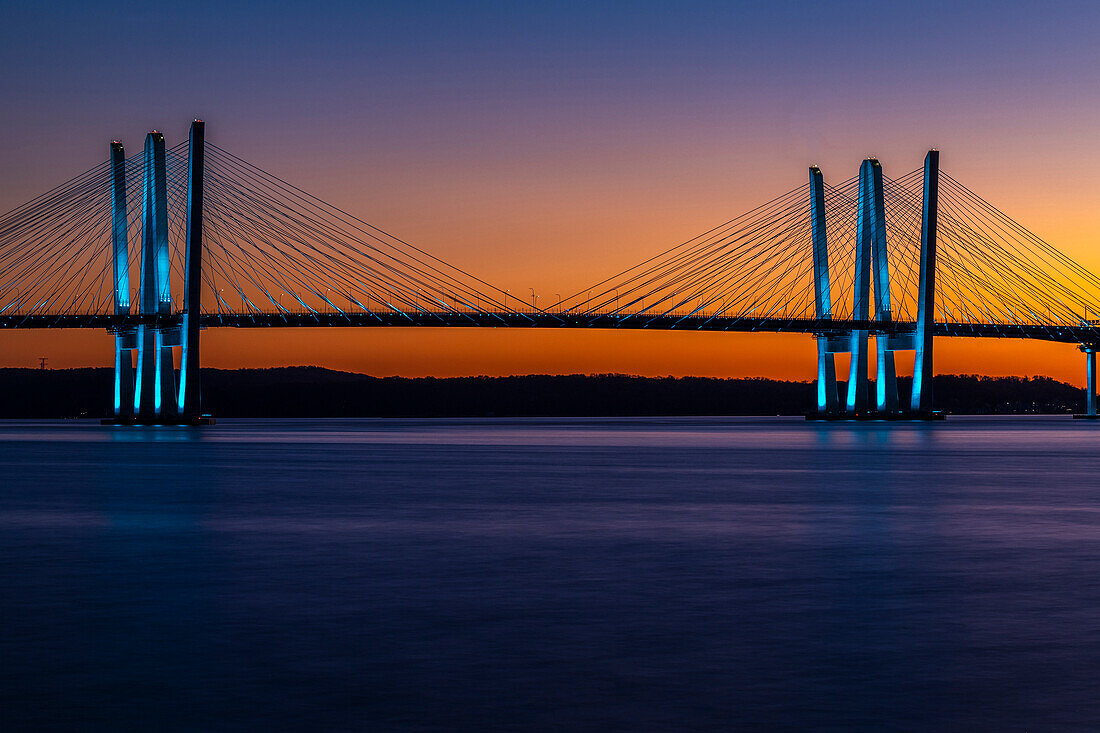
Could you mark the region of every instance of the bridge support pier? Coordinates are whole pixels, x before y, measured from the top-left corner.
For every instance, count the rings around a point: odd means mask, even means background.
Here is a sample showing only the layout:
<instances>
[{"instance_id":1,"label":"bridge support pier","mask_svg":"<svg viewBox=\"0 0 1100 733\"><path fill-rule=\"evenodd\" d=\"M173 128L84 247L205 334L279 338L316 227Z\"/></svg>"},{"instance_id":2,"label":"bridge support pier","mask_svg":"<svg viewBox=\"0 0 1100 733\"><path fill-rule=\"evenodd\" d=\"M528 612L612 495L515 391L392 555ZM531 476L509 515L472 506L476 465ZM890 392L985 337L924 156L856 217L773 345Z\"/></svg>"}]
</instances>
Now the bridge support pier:
<instances>
[{"instance_id":1,"label":"bridge support pier","mask_svg":"<svg viewBox=\"0 0 1100 733\"><path fill-rule=\"evenodd\" d=\"M135 386L134 364L132 356L133 350L137 343L137 332L133 330L115 332L115 357L113 415L111 422L131 422L134 418Z\"/></svg>"},{"instance_id":2,"label":"bridge support pier","mask_svg":"<svg viewBox=\"0 0 1100 733\"><path fill-rule=\"evenodd\" d=\"M1094 420L1098 419L1097 410L1097 373L1096 360L1097 346L1084 346L1080 348L1086 354L1086 410L1084 414L1073 415L1077 419L1087 419Z\"/></svg>"},{"instance_id":3,"label":"bridge support pier","mask_svg":"<svg viewBox=\"0 0 1100 733\"><path fill-rule=\"evenodd\" d=\"M1097 379L1096 356L1096 349L1089 349L1086 353L1087 387L1086 412L1089 417L1093 418L1097 417L1096 403L1097 397Z\"/></svg>"},{"instance_id":4,"label":"bridge support pier","mask_svg":"<svg viewBox=\"0 0 1100 733\"><path fill-rule=\"evenodd\" d=\"M894 351L887 347L889 337L881 335L876 337L877 362L876 371L876 406L878 414L894 414L899 412L898 397Z\"/></svg>"},{"instance_id":5,"label":"bridge support pier","mask_svg":"<svg viewBox=\"0 0 1100 733\"><path fill-rule=\"evenodd\" d=\"M839 413L838 406L838 387L836 379L835 354L829 351L829 340L827 336L820 335L816 337L818 353L817 396L817 415L834 415Z\"/></svg>"}]
</instances>

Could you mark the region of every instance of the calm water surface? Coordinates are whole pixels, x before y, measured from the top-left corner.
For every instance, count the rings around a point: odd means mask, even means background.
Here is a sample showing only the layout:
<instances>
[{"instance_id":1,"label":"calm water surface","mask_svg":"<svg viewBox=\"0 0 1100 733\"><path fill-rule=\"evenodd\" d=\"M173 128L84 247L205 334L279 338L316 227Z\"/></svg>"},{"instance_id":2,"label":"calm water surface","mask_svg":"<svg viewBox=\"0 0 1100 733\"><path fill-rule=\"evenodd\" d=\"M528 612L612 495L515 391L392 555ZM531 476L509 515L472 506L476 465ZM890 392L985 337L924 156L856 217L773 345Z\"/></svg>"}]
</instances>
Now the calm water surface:
<instances>
[{"instance_id":1,"label":"calm water surface","mask_svg":"<svg viewBox=\"0 0 1100 733\"><path fill-rule=\"evenodd\" d=\"M1100 730L1100 425L1060 418L954 419L939 425L817 425L789 419L224 421L213 429L118 429L83 423L0 423L0 728L7 730L948 730Z\"/></svg>"}]
</instances>

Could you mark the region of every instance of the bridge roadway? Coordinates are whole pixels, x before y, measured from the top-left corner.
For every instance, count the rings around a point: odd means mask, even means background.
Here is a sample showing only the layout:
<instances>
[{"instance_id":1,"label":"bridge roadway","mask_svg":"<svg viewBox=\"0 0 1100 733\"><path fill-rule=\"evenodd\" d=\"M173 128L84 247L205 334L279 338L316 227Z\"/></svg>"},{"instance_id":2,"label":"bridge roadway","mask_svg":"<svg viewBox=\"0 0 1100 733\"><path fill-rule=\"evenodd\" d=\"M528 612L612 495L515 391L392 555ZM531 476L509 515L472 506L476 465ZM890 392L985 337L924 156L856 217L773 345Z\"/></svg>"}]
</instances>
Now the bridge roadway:
<instances>
[{"instance_id":1,"label":"bridge roadway","mask_svg":"<svg viewBox=\"0 0 1100 733\"><path fill-rule=\"evenodd\" d=\"M797 333L845 337L853 330L865 330L872 334L899 336L915 332L916 324L907 320L886 322L824 319L690 315L655 316L619 313L575 314L544 311L524 312L483 312L427 311L409 312L301 312L230 314L202 314L201 328L402 327L560 328ZM936 322L933 335L951 337L1006 338L1030 339L1100 346L1100 325L1070 326ZM168 329L180 327L183 315L26 315L0 315L0 329L100 328L112 331L130 329L142 324Z\"/></svg>"}]
</instances>

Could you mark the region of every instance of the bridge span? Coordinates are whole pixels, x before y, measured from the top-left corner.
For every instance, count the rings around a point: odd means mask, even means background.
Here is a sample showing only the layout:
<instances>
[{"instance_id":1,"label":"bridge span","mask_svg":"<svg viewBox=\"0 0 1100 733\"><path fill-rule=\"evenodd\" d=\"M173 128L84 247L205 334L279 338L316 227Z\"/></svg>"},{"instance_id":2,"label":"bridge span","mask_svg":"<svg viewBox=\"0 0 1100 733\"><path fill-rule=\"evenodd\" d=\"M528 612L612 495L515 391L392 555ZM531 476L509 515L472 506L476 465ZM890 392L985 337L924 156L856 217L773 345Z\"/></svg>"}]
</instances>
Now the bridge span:
<instances>
[{"instance_id":1,"label":"bridge span","mask_svg":"<svg viewBox=\"0 0 1100 733\"><path fill-rule=\"evenodd\" d=\"M201 329L216 328L504 328L578 329L688 331L746 333L790 333L844 338L852 331L867 331L869 336L910 337L917 331L917 323L910 321L897 321L763 318L687 315L652 316L614 313L583 315L532 310L511 312L475 312L429 311L405 314L365 312L202 314L199 319ZM181 329L182 313L164 316L124 315L54 315L0 316L0 329L59 329L86 328L120 332L145 327L166 331ZM1031 339L1072 344L1096 344L1097 332L1094 326L1056 327L1032 324L950 323L933 323L933 335L939 337Z\"/></svg>"}]
</instances>

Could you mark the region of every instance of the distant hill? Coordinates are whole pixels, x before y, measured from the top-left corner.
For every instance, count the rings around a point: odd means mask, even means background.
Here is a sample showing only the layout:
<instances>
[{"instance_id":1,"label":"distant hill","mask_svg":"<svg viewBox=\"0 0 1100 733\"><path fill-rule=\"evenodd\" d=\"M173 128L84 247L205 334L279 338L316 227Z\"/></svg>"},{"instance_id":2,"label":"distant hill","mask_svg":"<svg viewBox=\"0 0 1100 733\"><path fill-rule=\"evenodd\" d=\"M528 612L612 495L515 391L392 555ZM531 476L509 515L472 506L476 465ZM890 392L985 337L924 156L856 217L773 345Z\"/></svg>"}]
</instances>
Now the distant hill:
<instances>
[{"instance_id":1,"label":"distant hill","mask_svg":"<svg viewBox=\"0 0 1100 733\"><path fill-rule=\"evenodd\" d=\"M654 378L608 374L594 375L433 378L375 377L314 367L228 370L203 369L203 410L219 417L366 417L720 415L800 415L811 406L815 390L813 383L764 379ZM113 383L111 368L49 370L0 368L0 418L102 417L108 413ZM1084 390L1046 377L984 377L969 375L935 376L934 385L937 408L955 414L1067 413L1083 410ZM899 379L901 394L909 393L909 379Z\"/></svg>"}]
</instances>

